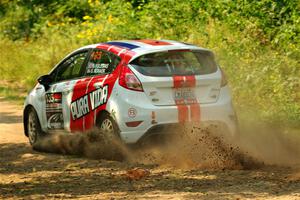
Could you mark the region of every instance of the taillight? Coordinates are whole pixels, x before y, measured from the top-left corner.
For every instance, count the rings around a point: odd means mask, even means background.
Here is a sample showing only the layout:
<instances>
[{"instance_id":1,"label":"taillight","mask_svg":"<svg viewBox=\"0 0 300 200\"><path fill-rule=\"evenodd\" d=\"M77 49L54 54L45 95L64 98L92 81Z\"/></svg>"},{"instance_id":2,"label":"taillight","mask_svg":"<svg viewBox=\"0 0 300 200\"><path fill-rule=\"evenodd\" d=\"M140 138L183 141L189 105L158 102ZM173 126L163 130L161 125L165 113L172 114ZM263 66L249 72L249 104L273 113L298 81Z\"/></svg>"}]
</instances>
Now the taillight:
<instances>
[{"instance_id":1,"label":"taillight","mask_svg":"<svg viewBox=\"0 0 300 200\"><path fill-rule=\"evenodd\" d=\"M128 89L132 90L137 91L143 92L142 84L136 76L128 66L123 66L122 70L119 77L119 85L120 85L125 88Z\"/></svg>"},{"instance_id":2,"label":"taillight","mask_svg":"<svg viewBox=\"0 0 300 200\"><path fill-rule=\"evenodd\" d=\"M222 75L221 80L221 87L223 87L227 85L227 79L225 74L223 70L220 68L221 72L221 77Z\"/></svg>"}]
</instances>

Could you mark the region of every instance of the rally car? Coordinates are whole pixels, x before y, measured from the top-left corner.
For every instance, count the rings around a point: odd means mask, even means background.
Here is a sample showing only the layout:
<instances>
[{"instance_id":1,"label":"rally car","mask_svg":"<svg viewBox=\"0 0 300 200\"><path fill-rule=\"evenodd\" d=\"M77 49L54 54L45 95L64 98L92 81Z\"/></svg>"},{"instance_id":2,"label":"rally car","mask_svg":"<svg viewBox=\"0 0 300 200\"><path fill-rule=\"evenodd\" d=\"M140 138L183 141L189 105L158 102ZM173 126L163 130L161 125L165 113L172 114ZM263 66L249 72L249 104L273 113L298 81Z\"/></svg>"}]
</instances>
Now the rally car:
<instances>
[{"instance_id":1,"label":"rally car","mask_svg":"<svg viewBox=\"0 0 300 200\"><path fill-rule=\"evenodd\" d=\"M30 144L35 144L42 135L60 130L71 132L84 132L96 126L103 130L116 135L127 144L135 143L152 134L163 133L163 129L172 126L191 123L201 124L216 122L226 126L230 134L235 134L237 129L235 113L232 106L230 92L223 72L216 62L213 54L210 50L190 44L167 40L157 40L143 39L145 40L113 41L85 46L76 50L68 55L47 74L40 77L37 84L30 92L25 101L24 110L24 126L25 134L29 139Z\"/></svg>"}]
</instances>

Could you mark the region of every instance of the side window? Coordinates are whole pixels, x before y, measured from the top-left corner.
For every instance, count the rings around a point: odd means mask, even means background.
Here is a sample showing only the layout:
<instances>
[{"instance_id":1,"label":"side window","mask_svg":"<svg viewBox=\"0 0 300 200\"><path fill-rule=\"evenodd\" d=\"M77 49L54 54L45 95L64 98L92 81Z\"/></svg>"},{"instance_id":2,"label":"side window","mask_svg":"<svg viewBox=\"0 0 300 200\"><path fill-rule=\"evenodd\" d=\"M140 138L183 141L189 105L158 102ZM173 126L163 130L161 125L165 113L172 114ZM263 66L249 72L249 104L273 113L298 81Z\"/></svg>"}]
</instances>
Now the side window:
<instances>
[{"instance_id":1,"label":"side window","mask_svg":"<svg viewBox=\"0 0 300 200\"><path fill-rule=\"evenodd\" d=\"M57 82L70 79L76 78L81 76L82 74L82 69L84 61L88 53L87 50L86 52L82 52L74 55L69 58L66 60L61 64L58 67L54 72L54 81Z\"/></svg>"},{"instance_id":2,"label":"side window","mask_svg":"<svg viewBox=\"0 0 300 200\"><path fill-rule=\"evenodd\" d=\"M91 55L87 64L85 75L90 76L96 75L107 74L111 73L116 67L120 61L120 58L112 53L97 49L95 49L91 54Z\"/></svg>"}]
</instances>

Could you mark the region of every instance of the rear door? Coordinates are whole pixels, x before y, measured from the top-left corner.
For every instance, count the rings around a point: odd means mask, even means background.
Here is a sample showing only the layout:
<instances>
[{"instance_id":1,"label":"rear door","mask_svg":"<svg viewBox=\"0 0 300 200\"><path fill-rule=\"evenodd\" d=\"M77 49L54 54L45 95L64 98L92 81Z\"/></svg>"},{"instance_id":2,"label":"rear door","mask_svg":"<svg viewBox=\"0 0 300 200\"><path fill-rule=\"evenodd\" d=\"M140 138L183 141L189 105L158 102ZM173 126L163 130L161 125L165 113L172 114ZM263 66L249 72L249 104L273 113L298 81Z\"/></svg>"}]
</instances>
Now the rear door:
<instances>
[{"instance_id":1,"label":"rear door","mask_svg":"<svg viewBox=\"0 0 300 200\"><path fill-rule=\"evenodd\" d=\"M52 130L63 129L70 131L83 131L83 117L88 111L88 102L84 99L79 102L80 97L85 95L87 89L87 85L91 78L83 78L83 67L88 55L88 49L82 50L72 54L65 59L51 72L51 76L53 81L49 89L46 93L46 112L47 124L48 130Z\"/></svg>"},{"instance_id":2,"label":"rear door","mask_svg":"<svg viewBox=\"0 0 300 200\"><path fill-rule=\"evenodd\" d=\"M96 117L99 111L106 109L106 104L109 98L115 83L118 77L118 69L119 71L118 65L121 59L116 55L110 52L101 49L95 48L91 53L91 55L88 60L86 65L85 72L85 77L92 77L92 80L88 84L88 88L87 92L90 103L90 111L84 118L84 123L83 125L85 131L93 127L96 121Z\"/></svg>"}]
</instances>

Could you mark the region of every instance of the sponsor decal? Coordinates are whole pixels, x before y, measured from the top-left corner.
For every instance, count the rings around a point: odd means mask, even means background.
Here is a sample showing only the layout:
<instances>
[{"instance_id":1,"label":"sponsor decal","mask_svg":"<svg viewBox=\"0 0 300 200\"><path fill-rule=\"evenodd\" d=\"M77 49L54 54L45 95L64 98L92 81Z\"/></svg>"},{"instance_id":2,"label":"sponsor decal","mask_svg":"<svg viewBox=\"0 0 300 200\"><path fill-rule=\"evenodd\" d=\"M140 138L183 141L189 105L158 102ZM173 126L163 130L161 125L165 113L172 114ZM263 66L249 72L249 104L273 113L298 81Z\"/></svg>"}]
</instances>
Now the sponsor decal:
<instances>
[{"instance_id":1,"label":"sponsor decal","mask_svg":"<svg viewBox=\"0 0 300 200\"><path fill-rule=\"evenodd\" d=\"M136 117L137 113L137 110L134 108L129 108L128 111L128 115L131 119L132 118Z\"/></svg>"},{"instance_id":2,"label":"sponsor decal","mask_svg":"<svg viewBox=\"0 0 300 200\"><path fill-rule=\"evenodd\" d=\"M62 99L62 93L47 93L46 96L46 103L48 104L57 103L61 103Z\"/></svg>"},{"instance_id":3,"label":"sponsor decal","mask_svg":"<svg viewBox=\"0 0 300 200\"><path fill-rule=\"evenodd\" d=\"M106 72L106 70L109 66L109 64L107 63L97 63L89 62L87 66L86 73L91 74L97 74L101 73L102 74Z\"/></svg>"},{"instance_id":4,"label":"sponsor decal","mask_svg":"<svg viewBox=\"0 0 300 200\"><path fill-rule=\"evenodd\" d=\"M100 106L104 104L106 104L108 95L108 85L106 85L104 86L99 88L83 96L76 100L71 103L71 111L72 119L75 120L76 120L88 114L91 110L94 110Z\"/></svg>"},{"instance_id":5,"label":"sponsor decal","mask_svg":"<svg viewBox=\"0 0 300 200\"><path fill-rule=\"evenodd\" d=\"M46 101L46 112L47 122L47 126L49 130L58 129L63 129L64 125L63 115L62 110L62 93L48 93L45 95Z\"/></svg>"},{"instance_id":6,"label":"sponsor decal","mask_svg":"<svg viewBox=\"0 0 300 200\"><path fill-rule=\"evenodd\" d=\"M63 116L62 112L53 113L52 111L51 115L48 116L47 124L48 128L53 129L62 129L63 127Z\"/></svg>"},{"instance_id":7,"label":"sponsor decal","mask_svg":"<svg viewBox=\"0 0 300 200\"><path fill-rule=\"evenodd\" d=\"M85 95L76 100L71 103L71 111L73 120L78 119L87 114L88 113L89 113L88 96L89 95Z\"/></svg>"},{"instance_id":8,"label":"sponsor decal","mask_svg":"<svg viewBox=\"0 0 300 200\"><path fill-rule=\"evenodd\" d=\"M102 89L101 87L93 91L88 95L90 95L90 99L91 105L92 110L94 110L100 106L106 103L107 102L108 92L108 87L106 84Z\"/></svg>"},{"instance_id":9,"label":"sponsor decal","mask_svg":"<svg viewBox=\"0 0 300 200\"><path fill-rule=\"evenodd\" d=\"M94 51L91 56L91 60L95 60L93 61L97 60L100 60L102 56L102 51Z\"/></svg>"}]
</instances>

